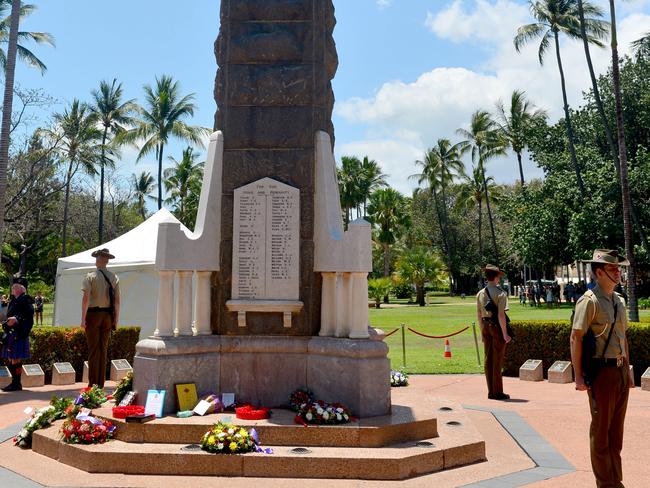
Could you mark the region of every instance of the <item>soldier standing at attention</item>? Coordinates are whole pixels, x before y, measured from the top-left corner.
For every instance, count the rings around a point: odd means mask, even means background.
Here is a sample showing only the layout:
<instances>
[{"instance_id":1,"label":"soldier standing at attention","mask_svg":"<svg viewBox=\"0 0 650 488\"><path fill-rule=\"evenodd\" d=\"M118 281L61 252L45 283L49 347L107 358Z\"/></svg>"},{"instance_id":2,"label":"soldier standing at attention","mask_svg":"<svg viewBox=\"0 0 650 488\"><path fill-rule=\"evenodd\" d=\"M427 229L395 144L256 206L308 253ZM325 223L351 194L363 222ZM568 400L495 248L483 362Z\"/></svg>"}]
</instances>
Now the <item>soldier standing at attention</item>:
<instances>
[{"instance_id":1,"label":"soldier standing at attention","mask_svg":"<svg viewBox=\"0 0 650 488\"><path fill-rule=\"evenodd\" d=\"M96 258L96 270L87 274L82 283L82 305L81 326L85 331L89 351L88 366L88 386L96 385L103 388L106 376L107 354L111 331L116 329L119 320L120 302L119 280L116 275L107 269L108 260L114 258L107 248L92 252L92 257Z\"/></svg>"},{"instance_id":2,"label":"soldier standing at attention","mask_svg":"<svg viewBox=\"0 0 650 488\"><path fill-rule=\"evenodd\" d=\"M480 325L484 346L485 364L485 373L488 390L488 398L496 400L506 400L511 397L503 392L502 372L504 361L506 345L511 339L507 332L506 319L505 313L508 309L508 301L507 294L498 287L500 277L506 274L496 266L489 264L483 269L488 285L477 293L477 320ZM494 306L491 311L486 309L489 302Z\"/></svg>"},{"instance_id":3,"label":"soldier standing at attention","mask_svg":"<svg viewBox=\"0 0 650 488\"><path fill-rule=\"evenodd\" d=\"M591 413L590 442L591 465L599 488L623 488L622 477L621 451L623 442L624 423L630 387L635 386L629 367L629 350L626 335L627 321L625 304L614 290L621 280L620 266L630 265L628 261L615 250L597 249L593 255L593 259L585 262L591 263L591 272L597 283L593 290L588 290L576 304L571 337L571 354L575 376L576 390L588 392ZM595 353L591 359L598 373L593 375L585 380L583 368L583 354L590 354L583 350L583 337L590 329L595 337Z\"/></svg>"}]
</instances>

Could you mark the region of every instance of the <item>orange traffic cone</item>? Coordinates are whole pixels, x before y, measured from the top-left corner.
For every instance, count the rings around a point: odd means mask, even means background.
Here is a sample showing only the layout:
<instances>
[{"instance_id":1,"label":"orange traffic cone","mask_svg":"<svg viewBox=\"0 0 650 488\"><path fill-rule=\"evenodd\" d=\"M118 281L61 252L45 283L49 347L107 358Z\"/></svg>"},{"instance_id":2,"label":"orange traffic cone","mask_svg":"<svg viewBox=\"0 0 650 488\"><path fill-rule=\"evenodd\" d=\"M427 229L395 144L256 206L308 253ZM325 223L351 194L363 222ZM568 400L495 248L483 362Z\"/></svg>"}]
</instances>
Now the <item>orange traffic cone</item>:
<instances>
[{"instance_id":1,"label":"orange traffic cone","mask_svg":"<svg viewBox=\"0 0 650 488\"><path fill-rule=\"evenodd\" d=\"M450 344L448 339L445 340L444 357L447 358L451 358L452 356L451 350L450 348Z\"/></svg>"}]
</instances>

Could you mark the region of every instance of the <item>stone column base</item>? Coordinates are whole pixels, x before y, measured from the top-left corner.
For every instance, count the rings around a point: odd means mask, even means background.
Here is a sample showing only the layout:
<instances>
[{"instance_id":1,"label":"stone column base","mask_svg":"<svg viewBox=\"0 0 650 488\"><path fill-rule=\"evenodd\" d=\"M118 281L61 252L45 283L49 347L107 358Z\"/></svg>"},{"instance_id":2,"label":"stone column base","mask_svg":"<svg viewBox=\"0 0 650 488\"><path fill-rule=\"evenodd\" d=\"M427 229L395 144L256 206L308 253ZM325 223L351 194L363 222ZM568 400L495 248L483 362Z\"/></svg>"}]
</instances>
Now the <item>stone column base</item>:
<instances>
[{"instance_id":1,"label":"stone column base","mask_svg":"<svg viewBox=\"0 0 650 488\"><path fill-rule=\"evenodd\" d=\"M139 392L139 403L144 403L147 389L166 389L167 393L164 409L166 413L176 412L174 383L195 382L199 392L234 392L238 401L273 407L286 405L290 394L297 388L306 387L313 391L317 399L345 404L360 418L391 414L390 365L387 357L388 347L383 341L322 337L239 336L202 336L204 337L150 338L137 343L134 364L134 389Z\"/></svg>"}]
</instances>

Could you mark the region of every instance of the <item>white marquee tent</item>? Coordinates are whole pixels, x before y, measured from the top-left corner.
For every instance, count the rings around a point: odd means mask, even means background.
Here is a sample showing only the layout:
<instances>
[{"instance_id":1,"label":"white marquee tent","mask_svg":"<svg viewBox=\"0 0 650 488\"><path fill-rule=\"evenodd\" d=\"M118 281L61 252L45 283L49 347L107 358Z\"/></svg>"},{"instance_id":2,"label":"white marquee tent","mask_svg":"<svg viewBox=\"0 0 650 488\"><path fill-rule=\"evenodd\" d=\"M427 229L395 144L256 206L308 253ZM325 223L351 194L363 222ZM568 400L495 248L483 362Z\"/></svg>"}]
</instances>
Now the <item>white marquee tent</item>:
<instances>
[{"instance_id":1,"label":"white marquee tent","mask_svg":"<svg viewBox=\"0 0 650 488\"><path fill-rule=\"evenodd\" d=\"M120 282L121 302L120 325L136 325L141 327L141 337L146 337L152 334L155 328L158 285L158 277L155 267L158 226L160 222L179 222L167 209L161 209L137 227L109 242L85 251L58 260L56 282L54 325L61 326L79 325L81 313L81 283L86 274L95 268L95 259L90 255L97 249L108 248L115 258L109 262L109 269L118 275ZM182 229L187 235L191 235L191 231L181 225Z\"/></svg>"}]
</instances>

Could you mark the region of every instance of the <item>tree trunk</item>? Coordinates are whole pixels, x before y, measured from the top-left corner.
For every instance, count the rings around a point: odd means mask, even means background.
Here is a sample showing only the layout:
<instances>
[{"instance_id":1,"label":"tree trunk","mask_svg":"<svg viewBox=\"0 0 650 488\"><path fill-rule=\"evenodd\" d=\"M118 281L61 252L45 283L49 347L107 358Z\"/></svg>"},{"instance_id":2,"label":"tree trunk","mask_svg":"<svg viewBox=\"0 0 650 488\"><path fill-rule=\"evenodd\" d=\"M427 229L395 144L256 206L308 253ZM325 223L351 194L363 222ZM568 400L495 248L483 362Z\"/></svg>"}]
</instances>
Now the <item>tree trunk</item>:
<instances>
[{"instance_id":1,"label":"tree trunk","mask_svg":"<svg viewBox=\"0 0 650 488\"><path fill-rule=\"evenodd\" d=\"M163 153L164 146L161 142L158 149L158 210L162 209L162 186L163 182L162 177Z\"/></svg>"},{"instance_id":2,"label":"tree trunk","mask_svg":"<svg viewBox=\"0 0 650 488\"><path fill-rule=\"evenodd\" d=\"M565 122L567 133L568 143L571 160L575 173L581 197L584 201L586 197L586 192L581 174L581 171L577 159L574 143L574 135L570 115L568 101L566 91L566 86L564 73L560 53L559 36L557 31L554 32L557 63L560 74L565 116Z\"/></svg>"},{"instance_id":3,"label":"tree trunk","mask_svg":"<svg viewBox=\"0 0 650 488\"><path fill-rule=\"evenodd\" d=\"M102 140L101 157L100 168L100 196L99 207L98 230L98 245L102 244L103 240L104 204L104 200L105 196L104 192L105 164L105 145L107 134L108 127L104 127L103 135Z\"/></svg>"},{"instance_id":4,"label":"tree trunk","mask_svg":"<svg viewBox=\"0 0 650 488\"><path fill-rule=\"evenodd\" d=\"M385 242L383 244L382 242L383 252L383 261L384 267L383 272L384 277L389 277L390 275L390 251L389 244Z\"/></svg>"},{"instance_id":5,"label":"tree trunk","mask_svg":"<svg viewBox=\"0 0 650 488\"><path fill-rule=\"evenodd\" d=\"M11 5L11 16L9 36L7 50L3 104L2 122L0 132L0 245L2 240L4 225L6 184L7 178L7 169L9 157L9 153L13 96L17 47L17 41L21 2L20 0L12 0Z\"/></svg>"},{"instance_id":6,"label":"tree trunk","mask_svg":"<svg viewBox=\"0 0 650 488\"><path fill-rule=\"evenodd\" d=\"M64 210L62 232L62 257L67 256L67 235L69 203L69 199L71 183L74 162L71 159L68 169L66 177L65 193L64 202Z\"/></svg>"},{"instance_id":7,"label":"tree trunk","mask_svg":"<svg viewBox=\"0 0 650 488\"><path fill-rule=\"evenodd\" d=\"M452 239L449 230L449 222L447 208L447 204L445 188L445 183L442 183L441 193L442 199L442 206L444 225L443 233L446 237L446 253L449 282L449 295L453 296L454 292L453 285L453 279L452 260L453 252L451 244ZM443 176L443 182L444 180L444 174Z\"/></svg>"},{"instance_id":8,"label":"tree trunk","mask_svg":"<svg viewBox=\"0 0 650 488\"><path fill-rule=\"evenodd\" d=\"M618 52L615 4L614 0L610 0L611 28L612 72L616 107L616 115L620 168L620 178L622 198L624 231L625 251L629 261L627 287L629 321L639 322L639 316L636 292L636 270L633 241L631 211L631 202L628 177L628 171L626 147L623 118L623 113L620 84L619 59Z\"/></svg>"},{"instance_id":9,"label":"tree trunk","mask_svg":"<svg viewBox=\"0 0 650 488\"><path fill-rule=\"evenodd\" d=\"M494 252L498 264L500 260L496 239L496 236L494 228L493 218L490 205L487 183L484 166L482 162L481 164L480 162L483 181L484 193L486 200L486 207L488 211L488 215Z\"/></svg>"},{"instance_id":10,"label":"tree trunk","mask_svg":"<svg viewBox=\"0 0 650 488\"><path fill-rule=\"evenodd\" d=\"M423 307L425 306L425 302L424 285L417 285L416 283L416 302L419 306Z\"/></svg>"},{"instance_id":11,"label":"tree trunk","mask_svg":"<svg viewBox=\"0 0 650 488\"><path fill-rule=\"evenodd\" d=\"M525 185L525 184L522 161L522 157L520 152L517 152L518 168L519 166L520 177L522 188L523 189Z\"/></svg>"},{"instance_id":12,"label":"tree trunk","mask_svg":"<svg viewBox=\"0 0 650 488\"><path fill-rule=\"evenodd\" d=\"M484 260L483 252L482 229L482 203L480 199L478 202L478 234L480 265L486 264L482 261Z\"/></svg>"}]
</instances>

